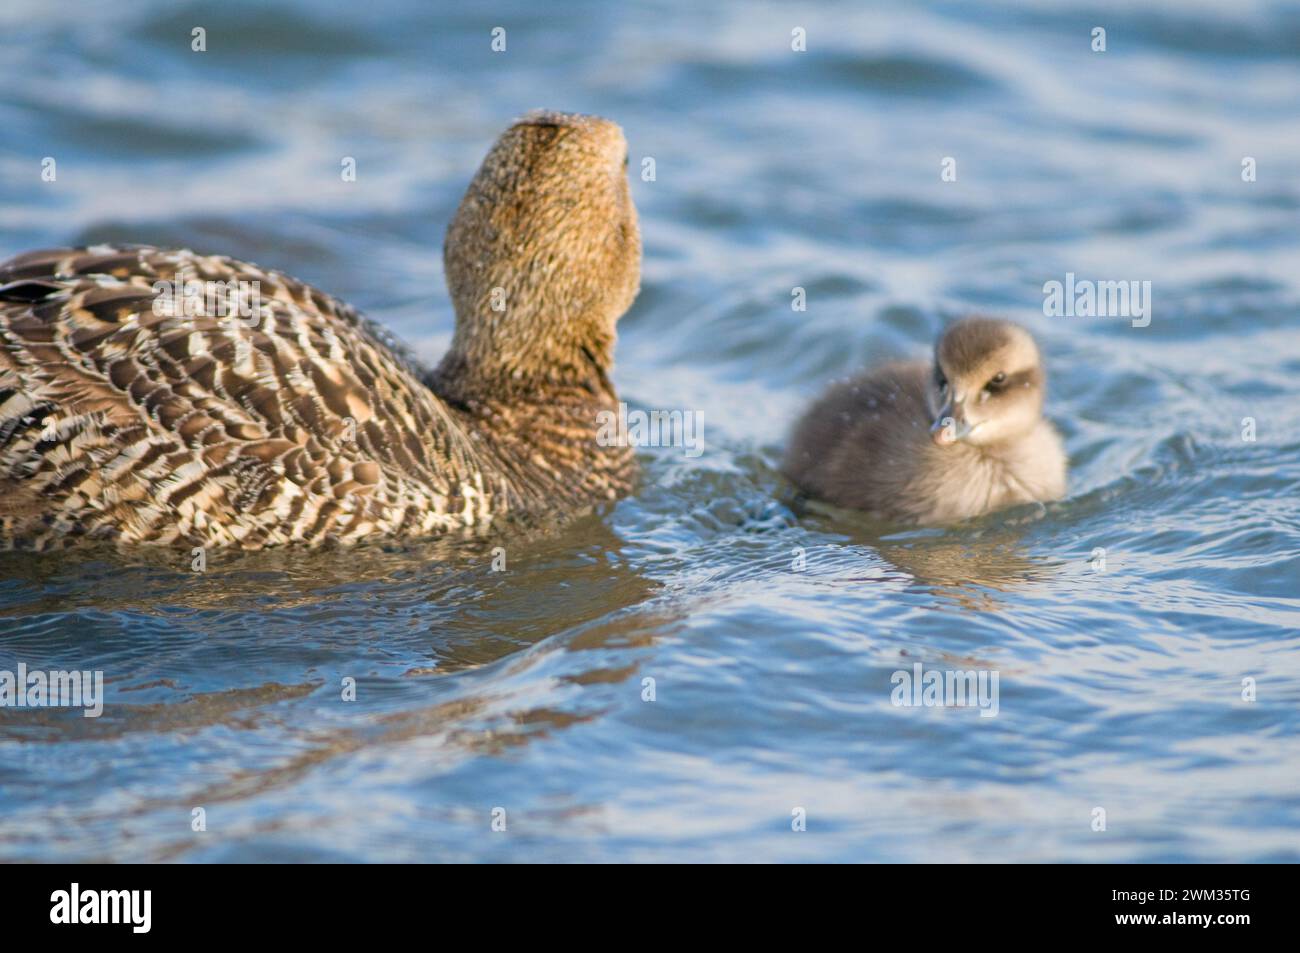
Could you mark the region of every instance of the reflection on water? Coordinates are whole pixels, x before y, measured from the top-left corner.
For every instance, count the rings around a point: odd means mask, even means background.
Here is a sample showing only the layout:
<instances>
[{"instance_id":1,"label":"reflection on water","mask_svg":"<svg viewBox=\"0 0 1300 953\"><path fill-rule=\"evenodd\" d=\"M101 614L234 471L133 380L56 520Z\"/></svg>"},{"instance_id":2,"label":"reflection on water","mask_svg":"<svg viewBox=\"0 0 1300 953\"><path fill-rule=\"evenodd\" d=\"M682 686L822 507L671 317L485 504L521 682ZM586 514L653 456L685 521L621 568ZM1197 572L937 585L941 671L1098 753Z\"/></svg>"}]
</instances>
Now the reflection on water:
<instances>
[{"instance_id":1,"label":"reflection on water","mask_svg":"<svg viewBox=\"0 0 1300 953\"><path fill-rule=\"evenodd\" d=\"M992 534L965 541L941 541L931 544L888 542L879 546L882 558L915 578L918 583L932 587L935 594L952 600L965 609L992 611L1008 607L995 596L999 592L1013 593L1042 581L1051 573L1054 565L1042 556L1035 557L1025 549L1018 547L1014 538L1000 538Z\"/></svg>"},{"instance_id":2,"label":"reflection on water","mask_svg":"<svg viewBox=\"0 0 1300 953\"><path fill-rule=\"evenodd\" d=\"M655 158L656 178L632 180L647 247L642 295L620 327L616 382L631 407L688 409L704 421L704 455L654 448L634 496L570 524L484 538L325 552L215 553L194 573L188 552L98 550L0 557L0 666L103 671L108 699L101 719L50 708L0 709L0 860L1300 860L1300 495L1300 308L1294 167L1300 21L1286 4L1100 4L1113 50L1095 55L1074 11L1061 4L831 3L789 11L775 4L500 4L463 11L384 0L362 5L233 2L205 11L209 52L189 51L192 13L151 1L114 12L116 30L24 0L0 10L4 38L0 205L6 254L42 245L117 240L180 244L277 266L352 301L435 360L452 331L439 254L443 230L486 146L509 118L535 105L602 112L624 124L634 159ZM1005 314L1032 327L1050 368L1048 412L1065 436L1072 463L1070 498L938 530L907 530L797 501L775 471L787 427L824 382L885 357L924 355L945 319L971 310ZM1042 286L1069 273L1095 280L1151 280L1153 323L1042 316ZM999 714L891 705L891 674L913 666L999 674ZM487 46L494 25L510 35L504 58ZM808 52L789 51L791 26L807 29ZM40 181L42 156L58 159L57 182ZM341 157L357 159L357 181L339 181ZM807 809L808 831L790 831L792 807ZM1107 808L1109 831L1090 830L1094 807ZM1241 180L1242 156L1257 159L1257 181ZM957 181L940 181L942 158L956 158Z\"/></svg>"},{"instance_id":3,"label":"reflection on water","mask_svg":"<svg viewBox=\"0 0 1300 953\"><path fill-rule=\"evenodd\" d=\"M793 502L799 512L809 514L807 524L827 533L842 533L850 545L869 548L889 569L938 597L948 599L965 609L990 612L1008 606L995 597L998 592L1012 593L1048 579L1059 564L1044 555L1037 555L1022 544L1024 525L1045 518L1049 508L1036 503L965 524L963 528L924 528L900 531L896 526L812 500L800 498Z\"/></svg>"}]
</instances>

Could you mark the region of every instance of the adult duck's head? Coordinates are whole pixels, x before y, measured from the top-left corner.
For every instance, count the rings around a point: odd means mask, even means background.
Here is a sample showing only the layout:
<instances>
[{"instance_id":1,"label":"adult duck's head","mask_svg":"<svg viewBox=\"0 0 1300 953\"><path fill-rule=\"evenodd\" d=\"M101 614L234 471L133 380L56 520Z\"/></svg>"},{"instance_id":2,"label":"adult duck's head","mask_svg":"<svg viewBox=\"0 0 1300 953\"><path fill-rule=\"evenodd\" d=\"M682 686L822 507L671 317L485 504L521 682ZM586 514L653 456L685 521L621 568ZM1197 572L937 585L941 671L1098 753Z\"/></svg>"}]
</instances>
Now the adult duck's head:
<instances>
[{"instance_id":1,"label":"adult duck's head","mask_svg":"<svg viewBox=\"0 0 1300 953\"><path fill-rule=\"evenodd\" d=\"M1045 395L1045 375L1037 346L1027 330L1009 321L986 318L968 318L953 323L942 334L936 346L930 400L933 417L931 436L938 446L950 446L959 442L977 446L992 446L1022 437L1032 431L1041 419Z\"/></svg>"},{"instance_id":2,"label":"adult duck's head","mask_svg":"<svg viewBox=\"0 0 1300 953\"><path fill-rule=\"evenodd\" d=\"M502 134L481 164L448 229L444 247L445 274L458 320L452 345L439 374L469 391L509 392L559 384L597 385L612 365L616 320L627 310L639 290L641 246L637 217L627 182L627 144L619 126L600 117L538 110L523 117Z\"/></svg>"}]
</instances>

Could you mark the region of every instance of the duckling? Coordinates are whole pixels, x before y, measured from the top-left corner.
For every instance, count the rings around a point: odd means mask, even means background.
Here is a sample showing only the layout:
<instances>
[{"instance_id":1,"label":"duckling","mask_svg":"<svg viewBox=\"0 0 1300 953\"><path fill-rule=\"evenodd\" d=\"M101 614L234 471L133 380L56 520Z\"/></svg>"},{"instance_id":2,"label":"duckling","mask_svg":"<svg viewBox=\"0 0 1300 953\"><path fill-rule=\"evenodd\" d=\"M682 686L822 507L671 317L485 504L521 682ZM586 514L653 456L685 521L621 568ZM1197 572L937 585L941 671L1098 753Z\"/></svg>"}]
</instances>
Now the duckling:
<instances>
[{"instance_id":1,"label":"duckling","mask_svg":"<svg viewBox=\"0 0 1300 953\"><path fill-rule=\"evenodd\" d=\"M956 321L943 332L935 347L933 362L896 362L832 386L807 412L796 426L782 468L787 477L807 494L838 506L862 510L888 521L921 525L946 524L1027 502L1056 500L1065 495L1067 461L1059 435L1042 414L1045 396L1045 374L1037 346L1027 330L1009 321L977 317Z\"/></svg>"},{"instance_id":2,"label":"duckling","mask_svg":"<svg viewBox=\"0 0 1300 953\"><path fill-rule=\"evenodd\" d=\"M84 537L124 542L243 548L479 532L501 518L565 517L628 492L636 475L632 449L598 441L598 413L619 407L610 379L617 321L639 291L641 242L625 170L627 146L619 126L600 117L542 111L526 115L500 136L475 175L447 231L443 260L457 324L449 351L435 370L424 369L380 328L345 303L279 272L234 259L140 246L107 246L32 252L0 264L0 546L42 549Z\"/></svg>"}]
</instances>

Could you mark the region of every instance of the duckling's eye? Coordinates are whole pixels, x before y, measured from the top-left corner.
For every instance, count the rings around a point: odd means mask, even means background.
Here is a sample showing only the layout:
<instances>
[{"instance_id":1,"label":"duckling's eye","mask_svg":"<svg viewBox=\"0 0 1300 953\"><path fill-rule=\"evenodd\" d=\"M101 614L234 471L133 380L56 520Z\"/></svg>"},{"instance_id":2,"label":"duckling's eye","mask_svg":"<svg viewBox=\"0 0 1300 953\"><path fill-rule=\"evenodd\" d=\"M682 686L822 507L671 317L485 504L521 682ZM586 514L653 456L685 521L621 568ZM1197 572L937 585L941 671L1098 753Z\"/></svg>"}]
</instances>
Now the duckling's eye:
<instances>
[{"instance_id":1,"label":"duckling's eye","mask_svg":"<svg viewBox=\"0 0 1300 953\"><path fill-rule=\"evenodd\" d=\"M625 153L623 164L624 169L628 168L629 162L629 154Z\"/></svg>"},{"instance_id":2,"label":"duckling's eye","mask_svg":"<svg viewBox=\"0 0 1300 953\"><path fill-rule=\"evenodd\" d=\"M940 373L935 376L936 385L941 392L946 391L948 386L948 383L945 377Z\"/></svg>"},{"instance_id":3,"label":"duckling's eye","mask_svg":"<svg viewBox=\"0 0 1300 953\"><path fill-rule=\"evenodd\" d=\"M1006 382L1006 374L1003 372L999 372L992 377L987 385L989 389L996 389Z\"/></svg>"}]
</instances>

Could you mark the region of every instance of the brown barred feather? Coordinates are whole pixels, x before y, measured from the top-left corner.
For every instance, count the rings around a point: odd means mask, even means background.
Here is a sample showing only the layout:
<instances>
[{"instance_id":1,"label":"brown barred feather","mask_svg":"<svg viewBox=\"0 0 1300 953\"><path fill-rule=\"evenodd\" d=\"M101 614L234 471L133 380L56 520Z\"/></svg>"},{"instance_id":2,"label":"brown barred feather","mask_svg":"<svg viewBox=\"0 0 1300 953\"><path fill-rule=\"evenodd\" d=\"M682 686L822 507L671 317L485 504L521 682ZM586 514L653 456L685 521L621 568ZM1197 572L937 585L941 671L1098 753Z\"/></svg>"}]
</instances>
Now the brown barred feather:
<instances>
[{"instance_id":1,"label":"brown barred feather","mask_svg":"<svg viewBox=\"0 0 1300 953\"><path fill-rule=\"evenodd\" d=\"M608 375L614 324L637 291L640 245L622 166L622 134L614 124L594 118L543 113L513 125L487 157L448 235L449 282L457 289L457 342L436 374L424 371L381 330L345 304L288 276L241 261L178 250L114 246L36 251L0 263L0 546L42 549L85 537L130 543L258 547L480 532L500 518L565 515L628 491L635 476L629 449L597 445L597 413L618 406ZM467 261L451 241L477 228L492 232ZM487 276L514 292L504 311L483 306L492 298ZM605 296L574 284L579 274L606 276ZM199 295L185 300L170 293L171 282L190 282ZM574 356L585 336L595 342L597 358ZM499 182L508 167L510 188L484 188L481 180ZM533 136L535 128L560 129L559 136Z\"/></svg>"}]
</instances>

